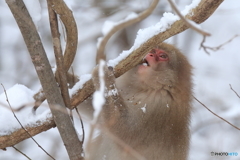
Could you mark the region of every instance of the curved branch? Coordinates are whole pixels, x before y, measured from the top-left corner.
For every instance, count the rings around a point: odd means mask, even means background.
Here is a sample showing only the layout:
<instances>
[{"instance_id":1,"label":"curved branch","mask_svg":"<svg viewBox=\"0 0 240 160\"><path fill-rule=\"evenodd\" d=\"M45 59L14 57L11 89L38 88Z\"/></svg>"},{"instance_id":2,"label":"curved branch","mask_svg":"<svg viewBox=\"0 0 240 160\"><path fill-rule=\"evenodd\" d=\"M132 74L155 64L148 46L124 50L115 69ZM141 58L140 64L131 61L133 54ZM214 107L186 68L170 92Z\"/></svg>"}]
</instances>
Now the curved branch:
<instances>
[{"instance_id":1,"label":"curved branch","mask_svg":"<svg viewBox=\"0 0 240 160\"><path fill-rule=\"evenodd\" d=\"M96 61L97 65L100 60L101 59L106 60L104 52L105 48L105 47L108 41L112 36L113 35L118 31L123 29L131 25L141 21L149 16L154 10L159 2L159 0L153 0L152 4L144 11L135 18L130 19L116 25L104 36L100 43L99 47L97 51Z\"/></svg>"},{"instance_id":2,"label":"curved branch","mask_svg":"<svg viewBox=\"0 0 240 160\"><path fill-rule=\"evenodd\" d=\"M58 22L56 13L53 11L51 6L54 4L54 0L47 0L48 9L50 25L52 36L54 50L55 58L57 66L57 70L55 76L56 79L59 84L61 92L65 105L65 106L69 108L70 104L70 99L68 90L67 79L67 71L65 67L69 67L68 66L64 66L64 58L62 54L62 50L61 46L60 35L58 28ZM72 61L70 61L67 65L71 65ZM74 53L73 56L72 58L74 58ZM66 52L68 49L67 47ZM70 37L72 37L71 34ZM69 43L68 41L67 44Z\"/></svg>"},{"instance_id":3,"label":"curved branch","mask_svg":"<svg viewBox=\"0 0 240 160\"><path fill-rule=\"evenodd\" d=\"M65 104L68 108L70 105L69 98L67 85L65 81L66 81L67 77L63 75L59 76L59 74L59 72L63 72L60 74L64 74L71 75L67 73L72 64L76 54L77 49L78 37L77 26L71 10L68 8L64 1L60 0L48 0L48 5L50 20L51 29L52 33L56 31L58 31L58 26L54 26L57 28L53 28L52 23L54 21L53 18L57 18L52 16L55 13L51 13L51 8L57 14L58 14L65 27L66 31L67 39L66 46L63 59L63 67L61 70L59 67L58 58L56 58L56 60L58 68L56 74L56 76L57 82L61 84L61 87ZM40 106L42 102L46 99L45 94L42 94L40 90L39 92L35 94L34 98L36 102L35 101L34 111ZM63 52L58 50L61 49L59 37L55 36L57 37L53 37L53 41L55 52L56 54L56 48L59 52ZM58 33L54 33L59 36Z\"/></svg>"},{"instance_id":4,"label":"curved branch","mask_svg":"<svg viewBox=\"0 0 240 160\"><path fill-rule=\"evenodd\" d=\"M77 26L71 10L68 8L64 1L60 0L51 0L52 5L52 9L58 14L64 25L66 30L67 36L67 38L66 47L64 55L64 68L68 71L75 57L77 49L78 37Z\"/></svg>"}]
</instances>

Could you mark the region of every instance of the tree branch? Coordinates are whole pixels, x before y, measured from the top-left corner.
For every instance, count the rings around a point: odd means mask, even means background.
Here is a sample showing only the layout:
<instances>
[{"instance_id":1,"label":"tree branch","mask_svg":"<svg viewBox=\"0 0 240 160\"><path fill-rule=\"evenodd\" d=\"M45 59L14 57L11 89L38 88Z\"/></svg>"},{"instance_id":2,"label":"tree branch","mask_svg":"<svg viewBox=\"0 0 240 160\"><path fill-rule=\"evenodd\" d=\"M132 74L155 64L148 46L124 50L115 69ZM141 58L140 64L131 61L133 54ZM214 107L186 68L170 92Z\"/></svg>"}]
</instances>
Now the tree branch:
<instances>
[{"instance_id":1,"label":"tree branch","mask_svg":"<svg viewBox=\"0 0 240 160\"><path fill-rule=\"evenodd\" d=\"M183 20L179 20L172 24L171 28L152 37L144 43L138 48L132 51L127 58L123 60L116 65L114 69L116 78L120 76L133 67L140 63L142 59L153 47L167 39L189 28L189 27ZM185 17L186 18L193 21L198 24L203 22L213 14L213 13L217 8L223 1L224 0L202 0L198 6L190 11ZM71 103L71 108L75 107L83 101L93 93L94 89L91 79L84 84L83 89L78 90L77 93L72 96Z\"/></svg>"},{"instance_id":2,"label":"tree branch","mask_svg":"<svg viewBox=\"0 0 240 160\"><path fill-rule=\"evenodd\" d=\"M66 109L54 76L50 65L36 28L27 10L25 5L22 0L6 0L7 3L19 27L22 34L37 73L50 108L55 122L58 129L67 151L71 160L78 160L82 159L81 152L82 154L82 145L79 140L70 118L68 115L58 110L54 109L54 106L57 106L62 109Z\"/></svg>"},{"instance_id":3,"label":"tree branch","mask_svg":"<svg viewBox=\"0 0 240 160\"><path fill-rule=\"evenodd\" d=\"M51 118L46 119L44 122L40 123L38 122L40 121L33 122L34 125L24 126L28 133L22 128L17 129L17 130L12 133L8 135L0 136L0 149L3 149L7 147L12 146L28 138L30 138L29 133L32 137L33 136L40 133L44 131L46 131L56 126L54 121L51 116Z\"/></svg>"},{"instance_id":4,"label":"tree branch","mask_svg":"<svg viewBox=\"0 0 240 160\"><path fill-rule=\"evenodd\" d=\"M64 59L64 68L68 71L75 57L76 51L77 51L78 37L77 26L71 10L68 7L63 0L51 0L52 5L51 6L55 13L59 15L65 27L67 35L66 50L65 48Z\"/></svg>"},{"instance_id":5,"label":"tree branch","mask_svg":"<svg viewBox=\"0 0 240 160\"><path fill-rule=\"evenodd\" d=\"M173 0L168 0L172 8L177 14L181 19L182 20L188 25L188 27L203 35L204 36L210 36L211 34L204 31L196 27L189 22L180 12L177 8L176 5L171 1Z\"/></svg>"},{"instance_id":6,"label":"tree branch","mask_svg":"<svg viewBox=\"0 0 240 160\"><path fill-rule=\"evenodd\" d=\"M62 96L66 107L70 108L70 100L67 83L67 71L65 67L67 67L68 66L64 66L64 59L62 53L60 38L60 34L58 28L58 22L56 13L54 11L51 6L55 5L54 4L53 0L47 0L48 8L49 15L50 25L52 36L54 51L56 63L57 64L56 79L60 86ZM66 51L68 49L67 47ZM74 59L74 56L73 57Z\"/></svg>"},{"instance_id":7,"label":"tree branch","mask_svg":"<svg viewBox=\"0 0 240 160\"><path fill-rule=\"evenodd\" d=\"M238 130L240 130L240 128L234 125L225 119L215 113L211 110L205 105L195 97L193 96L195 100L208 110L208 111L214 115L227 123L233 127Z\"/></svg>"}]
</instances>

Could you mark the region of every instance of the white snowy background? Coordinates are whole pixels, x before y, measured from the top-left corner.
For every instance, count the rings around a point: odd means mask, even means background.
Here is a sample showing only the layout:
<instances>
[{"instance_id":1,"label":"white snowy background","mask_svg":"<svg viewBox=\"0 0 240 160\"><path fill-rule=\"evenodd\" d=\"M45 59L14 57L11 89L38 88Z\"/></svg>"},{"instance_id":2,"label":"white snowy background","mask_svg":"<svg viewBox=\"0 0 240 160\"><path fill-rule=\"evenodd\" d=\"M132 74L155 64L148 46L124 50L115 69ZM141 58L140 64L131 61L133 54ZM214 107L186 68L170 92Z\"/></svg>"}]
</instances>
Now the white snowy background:
<instances>
[{"instance_id":1,"label":"white snowy background","mask_svg":"<svg viewBox=\"0 0 240 160\"><path fill-rule=\"evenodd\" d=\"M203 37L190 29L172 38L166 40L166 42L173 43L185 53L193 67L194 95L202 102L212 110L235 125L240 127L240 100L230 88L229 83L240 95L240 87L239 83L240 75L240 37L238 37L215 52L211 51L209 56L203 50L199 50L199 46ZM34 100L30 97L40 89L40 84L18 27L5 1L0 1L0 82L6 87L11 105L16 108L26 105L26 107L16 114L24 125L30 121L35 121L49 115L49 111L45 102L37 111L39 116L35 118L31 113L31 107ZM79 41L77 54L73 66L75 74L80 75L90 73L95 63L95 58L97 43L97 39L102 36L102 29L104 22L108 20L117 22L123 19L133 12L139 12L145 9L149 6L151 1L141 0L132 0L128 1L120 0L91 0L87 1L83 0L66 0L69 6L73 11L78 27ZM191 142L189 160L240 159L240 132L220 119L213 115L198 103L193 100L193 108L191 124ZM229 0L223 2L217 10L208 20L201 24L201 27L213 36L206 38L206 45L214 47L219 45L227 41L236 35L240 35L240 2L235 0ZM124 50L130 49L134 42L138 30L144 28L154 25L159 21L165 11L172 11L166 0L161 0L159 5L150 17L119 32L111 39L107 46L107 55L108 59L113 59ZM42 0L25 0L35 23L36 24L52 66L55 66L54 58L51 39L46 2ZM69 159L56 128L53 128L34 137L46 151L59 160L64 160ZM2 87L0 87L0 135L19 127L16 120L9 110ZM34 160L50 159L30 138L16 145L15 146ZM0 150L0 160L24 160L27 159L13 149L10 146L6 151ZM238 156L232 156L212 157L210 152L238 152ZM178 8L183 11L185 6L191 3L191 0L187 0L183 2L177 0ZM80 133L81 127L77 122L76 126Z\"/></svg>"}]
</instances>

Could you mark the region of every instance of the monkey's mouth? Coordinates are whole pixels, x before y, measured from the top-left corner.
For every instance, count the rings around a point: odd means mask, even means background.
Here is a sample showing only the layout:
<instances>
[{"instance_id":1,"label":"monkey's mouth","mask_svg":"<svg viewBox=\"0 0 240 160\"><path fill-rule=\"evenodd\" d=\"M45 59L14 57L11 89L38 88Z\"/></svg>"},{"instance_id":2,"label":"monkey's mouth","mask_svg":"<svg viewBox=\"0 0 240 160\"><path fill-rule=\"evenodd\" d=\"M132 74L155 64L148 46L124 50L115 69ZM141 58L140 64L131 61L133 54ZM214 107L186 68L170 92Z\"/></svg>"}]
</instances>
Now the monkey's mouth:
<instances>
[{"instance_id":1,"label":"monkey's mouth","mask_svg":"<svg viewBox=\"0 0 240 160\"><path fill-rule=\"evenodd\" d=\"M147 60L145 59L143 59L142 65L146 66L150 66Z\"/></svg>"}]
</instances>

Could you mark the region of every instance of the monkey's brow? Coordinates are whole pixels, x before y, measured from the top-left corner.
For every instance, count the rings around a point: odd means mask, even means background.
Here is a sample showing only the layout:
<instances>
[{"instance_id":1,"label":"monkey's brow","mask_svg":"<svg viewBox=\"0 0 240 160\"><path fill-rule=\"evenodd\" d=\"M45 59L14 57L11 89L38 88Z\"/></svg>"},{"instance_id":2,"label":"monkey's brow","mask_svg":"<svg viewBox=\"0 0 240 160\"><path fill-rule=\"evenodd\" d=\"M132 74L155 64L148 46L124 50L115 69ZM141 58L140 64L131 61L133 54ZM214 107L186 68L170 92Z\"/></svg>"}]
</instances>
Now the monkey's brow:
<instances>
[{"instance_id":1,"label":"monkey's brow","mask_svg":"<svg viewBox=\"0 0 240 160\"><path fill-rule=\"evenodd\" d=\"M156 53L156 49L155 48L151 50L150 53Z\"/></svg>"}]
</instances>

